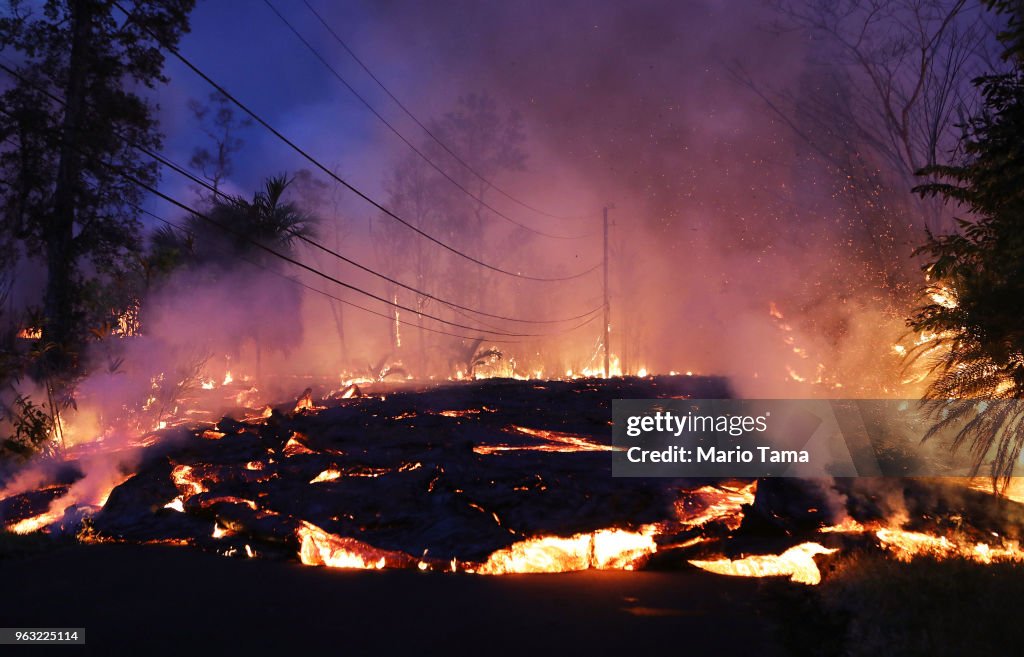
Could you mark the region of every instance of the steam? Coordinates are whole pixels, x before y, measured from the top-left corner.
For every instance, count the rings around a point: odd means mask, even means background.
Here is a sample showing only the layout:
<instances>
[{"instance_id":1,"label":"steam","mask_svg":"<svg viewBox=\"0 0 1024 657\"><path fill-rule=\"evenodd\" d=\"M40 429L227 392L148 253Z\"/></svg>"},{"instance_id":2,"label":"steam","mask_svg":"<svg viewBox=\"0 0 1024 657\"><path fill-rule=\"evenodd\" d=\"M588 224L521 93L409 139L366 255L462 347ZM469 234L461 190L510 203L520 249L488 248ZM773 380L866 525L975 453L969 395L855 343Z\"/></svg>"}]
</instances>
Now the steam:
<instances>
[{"instance_id":1,"label":"steam","mask_svg":"<svg viewBox=\"0 0 1024 657\"><path fill-rule=\"evenodd\" d=\"M402 1L368 4L361 30L343 30L351 45L402 100L426 122L452 109L460 93L490 93L501 110L521 113L528 137L526 172L502 174L496 182L516 197L574 220L540 216L485 188L487 201L528 225L559 234L593 232L586 240L554 240L530 235L492 216L479 238L462 246L475 257L518 271L555 276L580 271L602 259L600 208L613 203L610 253L612 350L626 373L690 372L728 376L738 395L752 397L911 396L914 392L895 383L900 364L890 347L902 334L909 287L916 277L911 241L895 243L896 261L879 262L873 216L859 215L836 192L844 183L808 156L806 146L729 72L738 66L769 89L801 89L812 46L800 33L772 33L770 11L718 2L680 3L653 0L628 4L575 2L530 6L513 3L458 3L437 7ZM180 269L149 291L142 318L145 335L96 348L92 376L82 384L84 434L98 434L129 409L145 408L157 385L249 378L264 400L296 395L308 385L303 377L349 378L381 362L400 364L418 379L454 377L469 341L420 331L416 324L471 337L485 333L447 325L389 306L287 265L272 273L225 257L215 276L198 269ZM599 367L601 320L537 326L457 313L304 246L297 248L299 259L339 280L461 324L549 336L483 340L482 346L501 350L506 373L552 377ZM383 201L385 180L408 149L367 118L346 142L332 107L355 113L345 91L325 77L314 92L273 97L250 81L227 80L241 96L279 105L275 122L340 174ZM489 273L417 238L409 241L445 275L403 282L493 314L532 318L568 317L601 304L601 273L557 284L524 281ZM378 271L393 273L393 262L381 253L389 220L318 174L294 183L290 197L320 219L318 240ZM309 165L252 127L225 189L248 196L268 175ZM185 162L197 138L184 104L209 92L184 71L171 70L174 92L162 101L171 157ZM427 139L311 22L303 22L318 44L398 127L417 144ZM225 54L225 66L251 72L247 49ZM199 207L199 198L170 176L164 188ZM295 42L286 62L314 70ZM327 20L346 26L345 9L323 5ZM198 13L190 45L204 38L206 26ZM426 231L457 242L461 237L426 224ZM185 223L180 210L159 209L169 220ZM464 175L456 163L436 155L447 170ZM397 325L405 342L396 351L391 333ZM344 303L358 303L385 316L370 315ZM467 287L444 288L442 280L463 281Z\"/></svg>"}]
</instances>

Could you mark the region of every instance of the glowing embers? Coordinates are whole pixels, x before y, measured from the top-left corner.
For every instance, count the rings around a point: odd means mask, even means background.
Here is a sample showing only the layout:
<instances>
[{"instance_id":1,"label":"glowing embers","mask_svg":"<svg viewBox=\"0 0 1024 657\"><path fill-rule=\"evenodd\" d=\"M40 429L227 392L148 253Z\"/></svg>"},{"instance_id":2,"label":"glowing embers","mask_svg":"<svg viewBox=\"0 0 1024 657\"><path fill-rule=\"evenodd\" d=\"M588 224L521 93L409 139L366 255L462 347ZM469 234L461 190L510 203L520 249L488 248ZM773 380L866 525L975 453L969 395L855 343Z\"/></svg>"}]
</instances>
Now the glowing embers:
<instances>
[{"instance_id":1,"label":"glowing embers","mask_svg":"<svg viewBox=\"0 0 1024 657\"><path fill-rule=\"evenodd\" d=\"M524 573L559 573L592 569L613 570L632 570L641 566L658 549L654 540L655 526L646 525L636 532L622 529L606 529L566 537L546 536L527 539L495 552L482 564L466 563L453 559L450 564L433 563L434 567L493 575ZM418 560L403 552L382 550L356 539L334 535L310 523L302 521L296 532L300 543L299 557L303 564L357 569L410 568L433 569L426 560Z\"/></svg>"},{"instance_id":2,"label":"glowing embers","mask_svg":"<svg viewBox=\"0 0 1024 657\"><path fill-rule=\"evenodd\" d=\"M271 406L265 405L258 413L252 414L254 413L246 414L242 419L242 421L249 424L264 424L266 420L273 415L273 410Z\"/></svg>"},{"instance_id":3,"label":"glowing embers","mask_svg":"<svg viewBox=\"0 0 1024 657\"><path fill-rule=\"evenodd\" d=\"M549 536L530 538L493 553L476 571L481 574L497 575L519 573L556 573L595 569L611 569L632 570L642 565L658 549L653 537L655 528L648 524L636 532L620 529L607 529L565 537Z\"/></svg>"},{"instance_id":4,"label":"glowing embers","mask_svg":"<svg viewBox=\"0 0 1024 657\"><path fill-rule=\"evenodd\" d=\"M813 542L807 542L790 548L779 555L753 555L734 560L725 558L706 560L689 560L690 564L706 571L729 576L756 577L789 576L792 581L815 586L821 582L821 574L814 559L816 555L832 553L836 551Z\"/></svg>"},{"instance_id":5,"label":"glowing embers","mask_svg":"<svg viewBox=\"0 0 1024 657\"><path fill-rule=\"evenodd\" d=\"M507 444L493 445L479 445L472 448L475 453L486 455L509 451L571 452L615 451L614 446L599 443L581 435L557 431L536 429L515 425L511 425L503 429L507 432L520 434L547 441L541 444L523 445L511 445Z\"/></svg>"},{"instance_id":6,"label":"glowing embers","mask_svg":"<svg viewBox=\"0 0 1024 657\"><path fill-rule=\"evenodd\" d=\"M336 568L361 569L408 568L417 565L417 561L405 553L378 549L356 539L334 535L309 522L301 521L296 533L300 543L299 558L304 565L325 566Z\"/></svg>"}]
</instances>

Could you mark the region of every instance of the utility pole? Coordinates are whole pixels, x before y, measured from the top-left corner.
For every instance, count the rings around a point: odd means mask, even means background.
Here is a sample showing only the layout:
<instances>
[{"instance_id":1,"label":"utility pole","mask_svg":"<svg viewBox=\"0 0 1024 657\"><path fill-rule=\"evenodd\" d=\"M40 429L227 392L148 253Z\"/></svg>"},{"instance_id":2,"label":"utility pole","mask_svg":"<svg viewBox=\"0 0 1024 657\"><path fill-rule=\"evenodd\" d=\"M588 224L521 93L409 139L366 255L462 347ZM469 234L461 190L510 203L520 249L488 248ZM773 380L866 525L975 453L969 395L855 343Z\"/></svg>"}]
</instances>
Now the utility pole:
<instances>
[{"instance_id":1,"label":"utility pole","mask_svg":"<svg viewBox=\"0 0 1024 657\"><path fill-rule=\"evenodd\" d=\"M608 242L609 226L608 213L609 207L605 206L603 210L603 296L604 303L603 318L604 375L606 379L610 377L610 306L609 283L609 247Z\"/></svg>"}]
</instances>

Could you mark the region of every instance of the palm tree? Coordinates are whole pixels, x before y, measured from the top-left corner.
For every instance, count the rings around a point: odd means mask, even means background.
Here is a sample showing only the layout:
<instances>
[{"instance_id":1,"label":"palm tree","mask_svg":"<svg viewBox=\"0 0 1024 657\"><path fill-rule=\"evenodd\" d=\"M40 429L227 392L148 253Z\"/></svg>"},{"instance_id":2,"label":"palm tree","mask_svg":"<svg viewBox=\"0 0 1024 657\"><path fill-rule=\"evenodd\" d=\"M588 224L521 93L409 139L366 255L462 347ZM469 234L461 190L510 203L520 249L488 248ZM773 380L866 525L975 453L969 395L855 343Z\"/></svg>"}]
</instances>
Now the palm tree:
<instances>
[{"instance_id":1,"label":"palm tree","mask_svg":"<svg viewBox=\"0 0 1024 657\"><path fill-rule=\"evenodd\" d=\"M215 198L205 216L193 215L188 222L189 231L194 237L193 256L195 263L206 267L213 281L232 284L235 303L230 311L240 318L243 328L238 334L237 348L246 339L252 339L256 345L257 375L258 379L264 344L271 344L275 349L286 350L298 344L302 333L300 317L302 288L284 281L286 263L267 250L289 256L293 255L297 242L314 236L317 219L283 196L292 180L286 174L267 178L262 189L256 192L250 201L242 197ZM281 276L232 276L240 261L276 273ZM275 318L291 318L291 321L266 321L270 308Z\"/></svg>"},{"instance_id":2,"label":"palm tree","mask_svg":"<svg viewBox=\"0 0 1024 657\"><path fill-rule=\"evenodd\" d=\"M929 236L919 253L927 255L927 272L932 286L926 290L928 300L908 322L912 329L935 338L918 349L931 356L933 377L924 399L936 422L924 438L951 430L954 450L968 444L975 473L990 458L993 486L1006 489L1024 446L1024 150L1024 68L1024 9L1014 2L989 2L997 11L1010 13L1009 25L1017 27L1000 35L1013 71L977 79L985 105L980 115L968 122L963 147L966 158L960 165L929 167L922 172L939 180L917 188L920 194L938 196L972 212L971 220L961 219L955 233Z\"/></svg>"},{"instance_id":3,"label":"palm tree","mask_svg":"<svg viewBox=\"0 0 1024 657\"><path fill-rule=\"evenodd\" d=\"M299 208L295 203L284 200L284 193L292 181L284 174L266 179L263 190L256 191L251 201L239 196L214 199L206 217L194 216L189 219L189 229L197 238L199 259L205 261L224 262L224 251L258 261L261 266L278 266L276 258L256 245L261 245L287 255L292 253L296 241L313 236L316 219Z\"/></svg>"}]
</instances>

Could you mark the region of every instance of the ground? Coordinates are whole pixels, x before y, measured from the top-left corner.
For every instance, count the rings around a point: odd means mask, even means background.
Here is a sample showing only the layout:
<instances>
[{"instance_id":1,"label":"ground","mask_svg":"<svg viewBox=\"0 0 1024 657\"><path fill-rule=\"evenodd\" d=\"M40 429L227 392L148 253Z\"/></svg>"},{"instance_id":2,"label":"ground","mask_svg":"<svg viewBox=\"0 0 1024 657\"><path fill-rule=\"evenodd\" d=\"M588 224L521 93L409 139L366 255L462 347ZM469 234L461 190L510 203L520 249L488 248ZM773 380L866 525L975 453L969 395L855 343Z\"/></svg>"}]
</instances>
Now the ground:
<instances>
[{"instance_id":1,"label":"ground","mask_svg":"<svg viewBox=\"0 0 1024 657\"><path fill-rule=\"evenodd\" d=\"M54 655L310 654L316 651L340 655L630 655L669 654L685 649L688 654L748 655L755 646L760 657L782 654L775 647L767 624L755 609L760 582L742 578L723 578L698 571L654 572L597 571L493 577L409 571L348 571L263 560L231 559L187 549L161 546L83 545L0 561L0 581L10 594L0 597L0 617L4 626L73 626L87 629L87 646L49 648ZM45 648L24 649L32 655L47 653Z\"/></svg>"}]
</instances>

